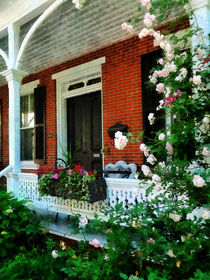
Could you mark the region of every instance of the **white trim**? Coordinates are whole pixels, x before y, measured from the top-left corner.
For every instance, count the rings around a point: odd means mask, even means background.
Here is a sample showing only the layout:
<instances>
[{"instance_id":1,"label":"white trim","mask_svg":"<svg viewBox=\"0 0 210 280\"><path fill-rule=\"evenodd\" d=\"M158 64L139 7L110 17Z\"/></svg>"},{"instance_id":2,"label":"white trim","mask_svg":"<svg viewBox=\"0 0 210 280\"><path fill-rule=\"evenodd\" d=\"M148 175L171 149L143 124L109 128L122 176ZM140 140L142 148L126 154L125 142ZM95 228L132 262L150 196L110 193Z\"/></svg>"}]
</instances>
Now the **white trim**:
<instances>
[{"instance_id":1,"label":"white trim","mask_svg":"<svg viewBox=\"0 0 210 280\"><path fill-rule=\"evenodd\" d=\"M99 90L101 91L101 97L102 95L102 82L90 86L86 86L86 83L89 79L102 76L102 69L101 65L105 62L105 57L101 57L101 58L94 60L60 72L52 75L52 79L56 79L56 103L57 125L57 157L63 158L62 151L63 150L65 151L67 147L67 118L66 99L71 97L89 93ZM77 89L72 91L67 91L69 85L74 82L78 82L81 81L85 83L84 88ZM102 140L103 138L103 110L102 112ZM104 162L103 154L102 156L102 162ZM103 139L102 144L103 146Z\"/></svg>"},{"instance_id":2,"label":"white trim","mask_svg":"<svg viewBox=\"0 0 210 280\"><path fill-rule=\"evenodd\" d=\"M83 79L89 75L96 74L98 71L98 73L102 72L99 70L101 70L99 66L101 66L101 64L105 63L105 57L102 57L91 61L74 67L57 73L52 75L52 79L59 80L57 79L68 80L67 76L69 77L69 81L75 80L79 78L79 79Z\"/></svg>"},{"instance_id":3,"label":"white trim","mask_svg":"<svg viewBox=\"0 0 210 280\"><path fill-rule=\"evenodd\" d=\"M38 170L39 169L39 165L34 163L33 159L32 161L21 161L21 169L33 169Z\"/></svg>"},{"instance_id":4,"label":"white trim","mask_svg":"<svg viewBox=\"0 0 210 280\"><path fill-rule=\"evenodd\" d=\"M193 10L196 10L201 8L209 6L208 5L208 0L198 0L200 1L196 0L192 0L190 1L192 6Z\"/></svg>"},{"instance_id":5,"label":"white trim","mask_svg":"<svg viewBox=\"0 0 210 280\"><path fill-rule=\"evenodd\" d=\"M40 82L40 80L37 80L21 85L20 94L20 96L23 96L32 94L34 91L34 90ZM36 170L39 169L39 165L34 163L34 161L32 160L30 161L21 161L21 169L32 169Z\"/></svg>"},{"instance_id":6,"label":"white trim","mask_svg":"<svg viewBox=\"0 0 210 280\"><path fill-rule=\"evenodd\" d=\"M26 95L28 95L34 92L34 90L40 82L40 80L37 80L21 85L20 94L21 96Z\"/></svg>"}]
</instances>

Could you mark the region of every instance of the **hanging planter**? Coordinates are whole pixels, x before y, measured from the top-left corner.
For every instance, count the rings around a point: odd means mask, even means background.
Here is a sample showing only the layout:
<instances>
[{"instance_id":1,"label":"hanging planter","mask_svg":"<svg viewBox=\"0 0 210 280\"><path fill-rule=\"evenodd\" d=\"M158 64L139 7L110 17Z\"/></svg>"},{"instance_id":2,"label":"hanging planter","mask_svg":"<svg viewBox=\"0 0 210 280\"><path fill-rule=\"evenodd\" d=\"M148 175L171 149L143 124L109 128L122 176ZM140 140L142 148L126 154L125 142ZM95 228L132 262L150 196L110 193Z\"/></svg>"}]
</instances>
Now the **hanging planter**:
<instances>
[{"instance_id":1,"label":"hanging planter","mask_svg":"<svg viewBox=\"0 0 210 280\"><path fill-rule=\"evenodd\" d=\"M91 171L87 172L84 168L77 164L73 169L67 168L62 168L53 170L39 170L38 177L39 175L38 185L38 189L41 196L52 196L61 197L64 199L71 199L87 201L92 203L98 201L106 199L106 183L104 179L96 179L96 171Z\"/></svg>"}]
</instances>

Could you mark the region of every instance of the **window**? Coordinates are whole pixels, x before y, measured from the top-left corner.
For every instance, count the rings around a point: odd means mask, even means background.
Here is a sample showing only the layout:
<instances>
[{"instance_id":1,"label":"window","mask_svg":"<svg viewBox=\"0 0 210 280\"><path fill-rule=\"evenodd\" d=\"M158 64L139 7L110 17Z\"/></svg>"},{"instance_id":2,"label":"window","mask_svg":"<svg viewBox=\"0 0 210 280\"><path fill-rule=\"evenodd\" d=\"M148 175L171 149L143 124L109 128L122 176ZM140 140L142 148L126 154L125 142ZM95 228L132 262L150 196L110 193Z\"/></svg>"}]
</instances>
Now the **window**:
<instances>
[{"instance_id":1,"label":"window","mask_svg":"<svg viewBox=\"0 0 210 280\"><path fill-rule=\"evenodd\" d=\"M20 126L21 130L21 161L32 160L34 159L34 94L28 94L30 95L21 96L20 100L21 122Z\"/></svg>"},{"instance_id":2,"label":"window","mask_svg":"<svg viewBox=\"0 0 210 280\"><path fill-rule=\"evenodd\" d=\"M20 109L20 123L21 145L21 167L24 169L34 169L38 168L38 164L42 164L45 160L45 102L46 88L45 86L37 87L39 80L37 80L30 83L21 86Z\"/></svg>"}]
</instances>

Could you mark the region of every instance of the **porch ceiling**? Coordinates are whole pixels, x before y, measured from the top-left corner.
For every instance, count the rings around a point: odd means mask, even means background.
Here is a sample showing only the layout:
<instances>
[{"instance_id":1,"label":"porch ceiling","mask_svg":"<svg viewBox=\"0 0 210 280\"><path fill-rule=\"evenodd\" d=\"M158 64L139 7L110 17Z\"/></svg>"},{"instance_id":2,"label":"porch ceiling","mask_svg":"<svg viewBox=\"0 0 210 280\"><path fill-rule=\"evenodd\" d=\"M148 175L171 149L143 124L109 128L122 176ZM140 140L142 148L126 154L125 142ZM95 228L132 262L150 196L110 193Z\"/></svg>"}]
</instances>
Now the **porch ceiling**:
<instances>
[{"instance_id":1,"label":"porch ceiling","mask_svg":"<svg viewBox=\"0 0 210 280\"><path fill-rule=\"evenodd\" d=\"M28 72L30 74L36 73L48 68L59 64L63 62L112 44L117 41L121 41L132 36L121 29L121 24L137 13L137 6L140 1L126 0L86 0L84 7L80 10L77 10L72 3L73 2L69 0L64 3L49 16L36 31L29 42L24 53L22 62L21 69ZM20 41L22 41L30 27L36 19L37 17L20 26ZM0 39L0 47L7 52L8 37L6 36ZM0 56L0 72L6 69L6 65ZM7 82L1 75L0 75L0 86Z\"/></svg>"}]
</instances>

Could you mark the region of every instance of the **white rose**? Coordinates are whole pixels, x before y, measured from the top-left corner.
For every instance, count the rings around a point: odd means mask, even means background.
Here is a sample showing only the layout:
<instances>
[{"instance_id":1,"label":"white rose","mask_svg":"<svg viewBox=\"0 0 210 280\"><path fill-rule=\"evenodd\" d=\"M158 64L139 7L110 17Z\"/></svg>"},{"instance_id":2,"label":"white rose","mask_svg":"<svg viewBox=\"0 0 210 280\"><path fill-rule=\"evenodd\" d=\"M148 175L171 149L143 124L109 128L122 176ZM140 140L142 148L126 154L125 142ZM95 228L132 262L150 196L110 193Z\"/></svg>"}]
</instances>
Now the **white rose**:
<instances>
[{"instance_id":1,"label":"white rose","mask_svg":"<svg viewBox=\"0 0 210 280\"><path fill-rule=\"evenodd\" d=\"M193 180L192 179L194 186L199 187L203 187L205 185L205 181L203 179L200 175L194 175Z\"/></svg>"},{"instance_id":2,"label":"white rose","mask_svg":"<svg viewBox=\"0 0 210 280\"><path fill-rule=\"evenodd\" d=\"M144 175L145 177L146 175L146 177L150 175L151 171L149 167L146 165L142 165L141 169Z\"/></svg>"},{"instance_id":3,"label":"white rose","mask_svg":"<svg viewBox=\"0 0 210 280\"><path fill-rule=\"evenodd\" d=\"M173 147L168 141L166 144L166 148L168 152L169 155L172 155L173 153Z\"/></svg>"},{"instance_id":4,"label":"white rose","mask_svg":"<svg viewBox=\"0 0 210 280\"><path fill-rule=\"evenodd\" d=\"M165 162L163 161L164 162L159 162L159 164L163 169L165 166Z\"/></svg>"},{"instance_id":5,"label":"white rose","mask_svg":"<svg viewBox=\"0 0 210 280\"><path fill-rule=\"evenodd\" d=\"M161 180L161 178L156 174L155 173L152 177L152 180L155 185L156 185L160 184Z\"/></svg>"},{"instance_id":6,"label":"white rose","mask_svg":"<svg viewBox=\"0 0 210 280\"><path fill-rule=\"evenodd\" d=\"M196 55L198 59L201 59L204 54L204 51L202 49L198 48L196 52Z\"/></svg>"},{"instance_id":7,"label":"white rose","mask_svg":"<svg viewBox=\"0 0 210 280\"><path fill-rule=\"evenodd\" d=\"M153 125L156 118L154 117L154 113L150 113L148 116L148 119L150 123L150 125Z\"/></svg>"},{"instance_id":8,"label":"white rose","mask_svg":"<svg viewBox=\"0 0 210 280\"><path fill-rule=\"evenodd\" d=\"M140 35L138 35L140 39L141 39L145 37L149 34L149 30L147 28L143 28L139 34Z\"/></svg>"},{"instance_id":9,"label":"white rose","mask_svg":"<svg viewBox=\"0 0 210 280\"><path fill-rule=\"evenodd\" d=\"M123 150L127 144L128 142L128 138L127 140L126 136L122 136L119 138L115 138L114 140L115 148L117 148L119 150Z\"/></svg>"},{"instance_id":10,"label":"white rose","mask_svg":"<svg viewBox=\"0 0 210 280\"><path fill-rule=\"evenodd\" d=\"M58 254L56 250L53 250L52 252L52 256L53 258L57 258L58 256Z\"/></svg>"},{"instance_id":11,"label":"white rose","mask_svg":"<svg viewBox=\"0 0 210 280\"><path fill-rule=\"evenodd\" d=\"M177 70L177 66L172 62L169 67L169 71L172 72L176 72Z\"/></svg>"},{"instance_id":12,"label":"white rose","mask_svg":"<svg viewBox=\"0 0 210 280\"><path fill-rule=\"evenodd\" d=\"M141 144L140 145L140 150L143 152L147 150L147 146L143 143Z\"/></svg>"},{"instance_id":13,"label":"white rose","mask_svg":"<svg viewBox=\"0 0 210 280\"><path fill-rule=\"evenodd\" d=\"M210 219L210 212L208 210L204 210L202 214L202 218L205 219Z\"/></svg>"},{"instance_id":14,"label":"white rose","mask_svg":"<svg viewBox=\"0 0 210 280\"><path fill-rule=\"evenodd\" d=\"M172 52L172 48L170 44L171 43L166 43L165 49L167 53L171 53Z\"/></svg>"},{"instance_id":15,"label":"white rose","mask_svg":"<svg viewBox=\"0 0 210 280\"><path fill-rule=\"evenodd\" d=\"M123 136L122 133L123 132L117 131L115 134L115 138L121 138Z\"/></svg>"},{"instance_id":16,"label":"white rose","mask_svg":"<svg viewBox=\"0 0 210 280\"><path fill-rule=\"evenodd\" d=\"M209 117L207 116L205 116L202 121L204 125L208 125L209 123Z\"/></svg>"},{"instance_id":17,"label":"white rose","mask_svg":"<svg viewBox=\"0 0 210 280\"><path fill-rule=\"evenodd\" d=\"M161 77L167 77L169 75L169 71L167 69L163 69L161 72Z\"/></svg>"},{"instance_id":18,"label":"white rose","mask_svg":"<svg viewBox=\"0 0 210 280\"><path fill-rule=\"evenodd\" d=\"M164 89L165 87L163 83L159 83L158 85L157 83L156 90L156 91L160 92L164 92Z\"/></svg>"},{"instance_id":19,"label":"white rose","mask_svg":"<svg viewBox=\"0 0 210 280\"><path fill-rule=\"evenodd\" d=\"M181 68L180 70L181 74L183 77L184 78L185 78L188 72L186 68Z\"/></svg>"},{"instance_id":20,"label":"white rose","mask_svg":"<svg viewBox=\"0 0 210 280\"><path fill-rule=\"evenodd\" d=\"M126 30L127 28L127 23L123 23L121 26L123 30Z\"/></svg>"},{"instance_id":21,"label":"white rose","mask_svg":"<svg viewBox=\"0 0 210 280\"><path fill-rule=\"evenodd\" d=\"M161 66L162 65L165 63L163 59L164 58L162 58L158 60L158 62Z\"/></svg>"},{"instance_id":22,"label":"white rose","mask_svg":"<svg viewBox=\"0 0 210 280\"><path fill-rule=\"evenodd\" d=\"M204 146L202 153L203 155L208 157L209 155L210 157L210 151L205 147Z\"/></svg>"},{"instance_id":23,"label":"white rose","mask_svg":"<svg viewBox=\"0 0 210 280\"><path fill-rule=\"evenodd\" d=\"M168 250L167 255L171 257L176 257L173 252L173 250Z\"/></svg>"},{"instance_id":24,"label":"white rose","mask_svg":"<svg viewBox=\"0 0 210 280\"><path fill-rule=\"evenodd\" d=\"M169 217L175 222L179 222L181 218L181 216L180 215L171 213L170 215L169 213Z\"/></svg>"},{"instance_id":25,"label":"white rose","mask_svg":"<svg viewBox=\"0 0 210 280\"><path fill-rule=\"evenodd\" d=\"M197 75L194 75L192 80L195 85L200 85L201 83L201 76L199 75L195 76Z\"/></svg>"},{"instance_id":26,"label":"white rose","mask_svg":"<svg viewBox=\"0 0 210 280\"><path fill-rule=\"evenodd\" d=\"M153 154L149 155L149 157L147 158L147 162L153 165L154 165L157 160Z\"/></svg>"},{"instance_id":27,"label":"white rose","mask_svg":"<svg viewBox=\"0 0 210 280\"><path fill-rule=\"evenodd\" d=\"M161 133L158 137L159 140L161 141L165 140L165 134L163 133Z\"/></svg>"}]
</instances>

